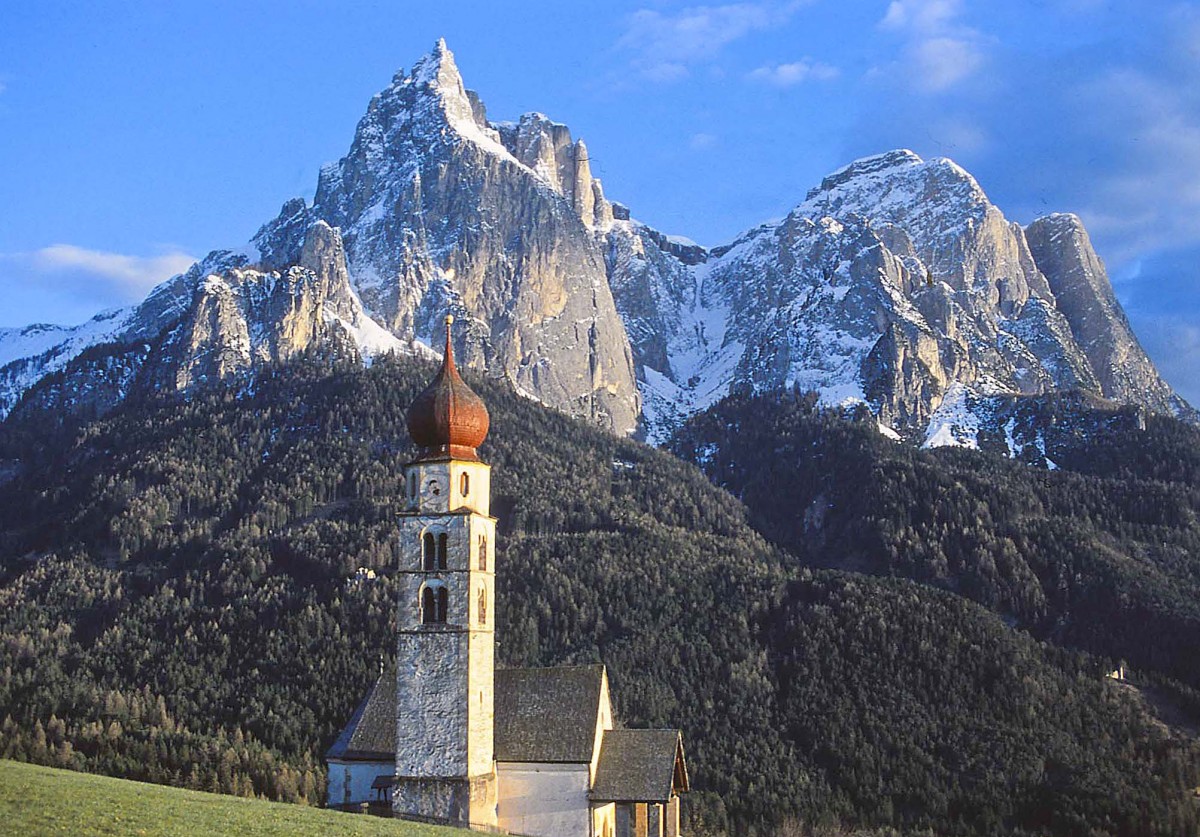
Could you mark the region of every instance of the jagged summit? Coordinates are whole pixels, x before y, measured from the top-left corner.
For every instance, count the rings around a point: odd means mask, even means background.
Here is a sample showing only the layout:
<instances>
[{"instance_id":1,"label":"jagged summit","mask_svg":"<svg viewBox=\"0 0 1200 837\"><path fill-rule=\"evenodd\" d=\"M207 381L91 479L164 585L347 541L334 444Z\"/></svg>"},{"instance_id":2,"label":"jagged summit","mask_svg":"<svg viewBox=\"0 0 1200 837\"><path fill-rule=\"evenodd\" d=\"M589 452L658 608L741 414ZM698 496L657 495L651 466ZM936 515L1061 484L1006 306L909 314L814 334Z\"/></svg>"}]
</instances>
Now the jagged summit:
<instances>
[{"instance_id":1,"label":"jagged summit","mask_svg":"<svg viewBox=\"0 0 1200 837\"><path fill-rule=\"evenodd\" d=\"M215 251L187 272L162 284L136 308L76 329L0 332L0 416L35 382L97 342L204 348L208 361L181 349L186 383L239 374L300 347L340 340L367 358L388 344L408 352L440 343L443 312L456 316L455 350L462 365L508 381L529 396L623 434L639 428L655 441L733 388L791 385L816 390L827 403L866 403L885 424L916 440L955 422L966 405L985 397L1035 395L1070 390L1194 418L1195 414L1160 377L1138 344L1078 217L1054 214L1025 228L1006 219L971 175L948 158L925 159L905 148L865 157L829 173L784 219L751 228L729 244L708 249L633 221L627 207L610 202L591 170L589 149L566 126L537 111L496 123L465 82L445 41L441 41L370 100L345 157L320 169L314 201L293 198L241 249Z\"/></svg>"},{"instance_id":2,"label":"jagged summit","mask_svg":"<svg viewBox=\"0 0 1200 837\"><path fill-rule=\"evenodd\" d=\"M967 443L972 436L947 429L963 422L964 407L998 395L1019 396L1073 390L1186 416L1195 415L1160 379L1131 332L1077 216L1057 215L1025 228L1006 219L971 175L948 158L925 160L906 148L859 159L825 177L785 219L749 230L728 246L711 249L705 262L681 273L678 261L658 252L652 277L642 271L636 283L613 283L630 328L640 362L651 437L662 438L681 418L740 386L763 390L784 385L816 390L827 404L865 402L888 425L914 438ZM645 311L645 299L654 298L658 311Z\"/></svg>"},{"instance_id":3,"label":"jagged summit","mask_svg":"<svg viewBox=\"0 0 1200 837\"><path fill-rule=\"evenodd\" d=\"M439 38L430 52L417 61L408 77L413 83L422 84L458 94L464 94L463 82L452 53L448 47L444 38Z\"/></svg>"},{"instance_id":4,"label":"jagged summit","mask_svg":"<svg viewBox=\"0 0 1200 837\"><path fill-rule=\"evenodd\" d=\"M342 230L351 278L370 314L396 335L437 343L441 313L449 308L464 325L457 338L463 364L506 378L535 398L625 433L634 428L639 410L639 396L624 329L612 302L601 247L591 230L611 223L612 212L588 166L586 147L564 128L540 116L525 115L515 126L492 126L480 98L465 87L449 50L442 42L371 100L347 155L321 172L313 205L302 209L292 202L254 238L259 250L285 262L295 259L303 226L320 217Z\"/></svg>"},{"instance_id":5,"label":"jagged summit","mask_svg":"<svg viewBox=\"0 0 1200 837\"><path fill-rule=\"evenodd\" d=\"M826 176L819 185L811 189L806 196L806 200L810 200L823 192L829 192L842 184L858 178L877 174L899 168L921 164L925 161L914 152L908 149L898 149L887 152L860 158Z\"/></svg>"}]
</instances>

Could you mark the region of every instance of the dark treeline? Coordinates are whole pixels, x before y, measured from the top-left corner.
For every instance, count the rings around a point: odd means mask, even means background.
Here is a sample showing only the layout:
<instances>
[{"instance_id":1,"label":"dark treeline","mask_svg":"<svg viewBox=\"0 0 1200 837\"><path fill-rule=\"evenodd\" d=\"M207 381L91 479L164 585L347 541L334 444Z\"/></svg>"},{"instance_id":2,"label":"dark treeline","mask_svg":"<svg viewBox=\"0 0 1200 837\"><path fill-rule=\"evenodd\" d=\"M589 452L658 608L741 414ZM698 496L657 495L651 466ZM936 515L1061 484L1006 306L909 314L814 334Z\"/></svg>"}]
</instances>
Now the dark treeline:
<instances>
[{"instance_id":1,"label":"dark treeline","mask_svg":"<svg viewBox=\"0 0 1200 837\"><path fill-rule=\"evenodd\" d=\"M800 558L767 542L748 525L746 507L671 455L587 427L479 380L494 420L482 456L494 466L494 512L500 519L498 617L501 661L510 665L602 661L609 666L619 715L628 725L682 727L696 790L685 805L694 833L762 833L800 821L915 833L992 834L1178 834L1196 830L1197 749L1155 721L1134 691L1101 677L1109 661L1039 643L975 603L907 581L807 568L809 546L792 544ZM0 503L0 755L178 785L314 803L324 797L322 754L393 650L396 544L393 535L402 464L410 455L403 412L432 369L410 360L381 361L369 369L311 358L263 376L250 390L209 389L185 399L134 399L101 418L73 421L26 408L0 427ZM799 503L798 487L779 484L779 508ZM921 565L927 558L915 548L888 561ZM874 445L871 435L843 429L847 444Z\"/></svg>"},{"instance_id":2,"label":"dark treeline","mask_svg":"<svg viewBox=\"0 0 1200 837\"><path fill-rule=\"evenodd\" d=\"M838 411L818 409L814 395L782 392L730 398L694 419L673 439L672 448L744 502L754 528L808 565L911 578L960 593L1004 615L1042 638L1131 664L1151 680L1173 679L1176 697L1199 712L1200 673L1200 430L1172 419L1151 416L1140 422L1126 420L1128 411L1080 413L1069 398L1043 405L1044 446L1055 469L1031 467L1003 456L966 449L917 450L882 437L868 415L849 421ZM1055 408L1073 411L1069 421L1056 421Z\"/></svg>"}]
</instances>

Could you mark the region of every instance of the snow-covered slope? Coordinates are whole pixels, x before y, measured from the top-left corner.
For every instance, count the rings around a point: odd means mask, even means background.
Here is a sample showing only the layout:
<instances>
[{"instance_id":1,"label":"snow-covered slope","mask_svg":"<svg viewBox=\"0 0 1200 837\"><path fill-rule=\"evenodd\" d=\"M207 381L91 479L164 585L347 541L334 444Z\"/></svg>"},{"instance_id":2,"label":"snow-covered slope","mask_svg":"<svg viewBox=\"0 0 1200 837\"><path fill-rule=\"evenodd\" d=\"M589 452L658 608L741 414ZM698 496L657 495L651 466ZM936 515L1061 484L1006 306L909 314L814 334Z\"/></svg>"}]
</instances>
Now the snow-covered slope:
<instances>
[{"instance_id":1,"label":"snow-covered slope","mask_svg":"<svg viewBox=\"0 0 1200 837\"><path fill-rule=\"evenodd\" d=\"M260 366L327 343L368 358L387 351L416 351L432 339L447 308L466 326L456 332L463 363L509 381L522 393L622 433L641 428L653 442L736 387L814 389L827 404L866 403L884 427L916 442L965 444L1005 398L1073 391L1193 418L1197 415L1159 376L1135 339L1078 217L1053 215L1024 229L1004 218L971 175L953 162L899 150L858 160L824 178L783 220L764 224L711 251L638 222L592 176L587 147L563 125L535 112L512 122L489 122L479 97L466 88L450 51L442 41L371 100L345 157L321 168L313 204L294 198L240 250L216 250L186 273L164 282L134 309L105 314L72 330L47 325L0 332L0 418L38 381L97 344L114 342L130 348L124 361L105 365L88 385L101 406L104 386L124 389L151 374L157 386L179 388L251 373Z\"/></svg>"},{"instance_id":2,"label":"snow-covered slope","mask_svg":"<svg viewBox=\"0 0 1200 837\"><path fill-rule=\"evenodd\" d=\"M134 311L133 307L103 312L81 325L73 327L38 324L19 329L0 329L0 419L4 418L26 390L43 377L64 368L69 361L88 347L118 339L128 327Z\"/></svg>"},{"instance_id":3,"label":"snow-covered slope","mask_svg":"<svg viewBox=\"0 0 1200 837\"><path fill-rule=\"evenodd\" d=\"M4 415L16 407L19 397L52 372L63 372L63 379L34 390L37 407L101 409L113 405L133 388L184 390L200 384L242 377L316 347L351 355L367 362L384 353L433 353L419 344L401 341L367 316L348 279L340 235L320 221L309 228L297 265L271 271L248 267L246 255L217 251L185 274L164 282L140 307L103 315L73 330L37 327L0 335L0 348L18 354L29 346L38 353L12 360L0 370L5 385ZM111 350L97 353L97 347L112 342Z\"/></svg>"},{"instance_id":4,"label":"snow-covered slope","mask_svg":"<svg viewBox=\"0 0 1200 837\"><path fill-rule=\"evenodd\" d=\"M788 385L817 391L826 404L867 403L885 425L919 441L957 443L955 434L940 432L947 409L960 412L984 396L1080 391L1188 416L1191 409L1162 382L1132 335L1085 235L1071 233L1068 265L1054 261L1061 255L1036 222L1037 260L1020 225L1007 221L969 174L946 158L926 161L911 151L901 150L859 160L828 176L784 220L750 230L728 246L712 250L706 262L690 267L648 246L640 260L616 260L614 268L618 307L655 336L638 351L651 438L662 438L678 420L738 386L765 389ZM1095 368L1103 345L1112 356L1114 343L1127 371L1123 378ZM1053 288L1038 263L1053 263ZM661 300L657 307L634 304L639 297ZM1077 301L1061 308L1056 293ZM1081 346L1079 335L1090 328L1091 339Z\"/></svg>"}]
</instances>

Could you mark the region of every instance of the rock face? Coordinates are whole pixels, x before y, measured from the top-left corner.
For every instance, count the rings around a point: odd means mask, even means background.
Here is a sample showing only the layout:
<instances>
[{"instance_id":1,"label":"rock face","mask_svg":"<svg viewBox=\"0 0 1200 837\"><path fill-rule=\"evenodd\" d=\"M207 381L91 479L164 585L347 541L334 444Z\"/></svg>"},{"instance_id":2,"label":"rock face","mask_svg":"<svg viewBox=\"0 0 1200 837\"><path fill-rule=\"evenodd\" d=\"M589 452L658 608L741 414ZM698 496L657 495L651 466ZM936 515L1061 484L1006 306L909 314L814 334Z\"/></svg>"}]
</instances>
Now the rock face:
<instances>
[{"instance_id":1,"label":"rock face","mask_svg":"<svg viewBox=\"0 0 1200 837\"><path fill-rule=\"evenodd\" d=\"M185 390L198 385L247 377L259 369L315 349L363 361L388 352L411 353L422 348L403 343L368 317L349 283L340 234L322 221L308 228L297 264L281 270L266 271L249 267L245 255L217 251L186 273L160 286L142 306L116 315L105 339L57 365L60 373L51 384L34 387L27 399L30 408L102 412L132 390Z\"/></svg>"},{"instance_id":2,"label":"rock face","mask_svg":"<svg viewBox=\"0 0 1200 837\"><path fill-rule=\"evenodd\" d=\"M1037 266L1044 274L1076 341L1088 358L1106 397L1125 403L1142 404L1160 412L1187 415L1192 410L1163 380L1138 342L1114 293L1103 264L1095 252L1080 219L1072 214L1054 214L1034 221L1025 231Z\"/></svg>"},{"instance_id":3,"label":"rock face","mask_svg":"<svg viewBox=\"0 0 1200 837\"><path fill-rule=\"evenodd\" d=\"M1047 218L1026 230L1006 220L970 175L948 159L925 161L911 151L900 150L860 160L825 178L783 221L753 229L693 266L642 241L640 257L621 257L638 246L613 247L613 287L631 331L645 389L650 436L662 437L683 416L741 386L763 389L787 385L816 390L827 404L866 402L886 426L923 441L937 411L950 394L957 405L967 396L1032 395L1072 390L1186 415L1190 409L1159 378L1132 335L1083 231L1051 238L1048 228L1062 224Z\"/></svg>"},{"instance_id":4,"label":"rock face","mask_svg":"<svg viewBox=\"0 0 1200 837\"><path fill-rule=\"evenodd\" d=\"M100 408L143 379L174 389L251 374L259 367L320 346L371 357L383 351L420 351L440 342L442 316L451 311L464 326L455 330L459 363L507 380L529 396L623 434L640 429L652 442L663 439L688 416L739 387L815 389L827 404L865 403L887 427L925 444L972 443L985 406L992 424L1009 398L1064 392L1134 404L1196 420L1197 415L1159 376L1134 336L1081 224L1073 215L1050 215L1025 229L1007 220L970 175L951 161L900 150L858 160L823 179L785 219L747 231L730 244L710 250L639 223L622 204L611 203L591 171L587 147L564 126L534 112L514 122L490 123L479 97L465 88L450 51L441 43L372 99L346 156L321 170L313 204L290 199L243 251L216 251L183 275L165 281L137 308L107 313L74 330L42 325L0 332L0 419L45 374L87 368L89 401ZM75 360L107 342L117 344L121 361Z\"/></svg>"},{"instance_id":5,"label":"rock face","mask_svg":"<svg viewBox=\"0 0 1200 837\"><path fill-rule=\"evenodd\" d=\"M284 361L315 346L332 346L368 356L393 350L404 351L402 344L367 316L349 284L342 241L337 231L320 220L309 227L296 265L270 272L246 268L235 268L205 276L196 288L187 314L173 333L168 345L175 355L174 387L180 389L245 373L258 366Z\"/></svg>"},{"instance_id":6,"label":"rock face","mask_svg":"<svg viewBox=\"0 0 1200 837\"><path fill-rule=\"evenodd\" d=\"M322 170L312 208L294 200L254 238L266 265L291 264L298 256L299 234L318 218L342 229L350 275L370 313L401 339L420 338L436 343L442 316L449 309L467 326L459 331L461 363L503 377L540 400L623 433L634 429L641 406L630 348L607 281L603 251L592 230L610 225L613 216L599 182L591 177L585 144L573 141L567 129L538 114L526 115L516 125L491 126L477 97L465 89L451 54L440 41L434 51L372 100L347 156Z\"/></svg>"}]
</instances>

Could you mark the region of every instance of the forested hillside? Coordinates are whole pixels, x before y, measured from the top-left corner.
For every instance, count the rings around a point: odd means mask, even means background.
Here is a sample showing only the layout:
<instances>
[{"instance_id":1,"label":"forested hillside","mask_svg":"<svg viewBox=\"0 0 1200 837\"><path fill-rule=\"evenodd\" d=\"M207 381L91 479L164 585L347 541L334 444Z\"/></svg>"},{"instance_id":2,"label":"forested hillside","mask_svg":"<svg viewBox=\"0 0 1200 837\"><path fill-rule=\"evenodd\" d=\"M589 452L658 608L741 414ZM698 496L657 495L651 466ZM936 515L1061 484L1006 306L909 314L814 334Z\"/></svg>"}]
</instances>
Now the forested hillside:
<instances>
[{"instance_id":1,"label":"forested hillside","mask_svg":"<svg viewBox=\"0 0 1200 837\"><path fill-rule=\"evenodd\" d=\"M497 603L501 661L512 664L603 661L609 666L619 715L630 726L677 725L683 728L695 791L685 804L692 833L769 833L788 817L915 833L978 834L1181 834L1198 826L1191 789L1200 779L1200 753L1150 715L1136 693L1101 677L1109 661L1041 644L975 603L910 582L807 567L814 555L800 537L773 547L749 526L746 507L671 455L592 429L489 383L472 381L491 409L493 431L480 454L494 466L494 512L501 520ZM133 397L101 419L69 419L62 413L19 407L0 429L0 737L0 755L185 786L316 803L323 797L322 753L393 649L394 525L402 464L410 454L403 411L433 370L411 360L378 362L368 370L315 356L259 378L251 390L197 390L189 400ZM915 537L897 540L888 562L918 566L927 561ZM850 444L876 445L868 432L818 417ZM759 525L770 506L749 512Z\"/></svg>"},{"instance_id":2,"label":"forested hillside","mask_svg":"<svg viewBox=\"0 0 1200 837\"><path fill-rule=\"evenodd\" d=\"M1045 640L1129 661L1147 677L1175 679L1174 693L1200 715L1200 522L1200 430L1173 419L1098 406L1065 396L1038 405L1042 438L1034 467L987 452L952 448L924 451L892 442L879 433L869 415L852 422L836 411L818 409L812 396L783 391L764 397L731 397L694 420L674 439L673 448L744 502L754 528L808 565L911 578L957 592L994 609Z\"/></svg>"}]
</instances>

